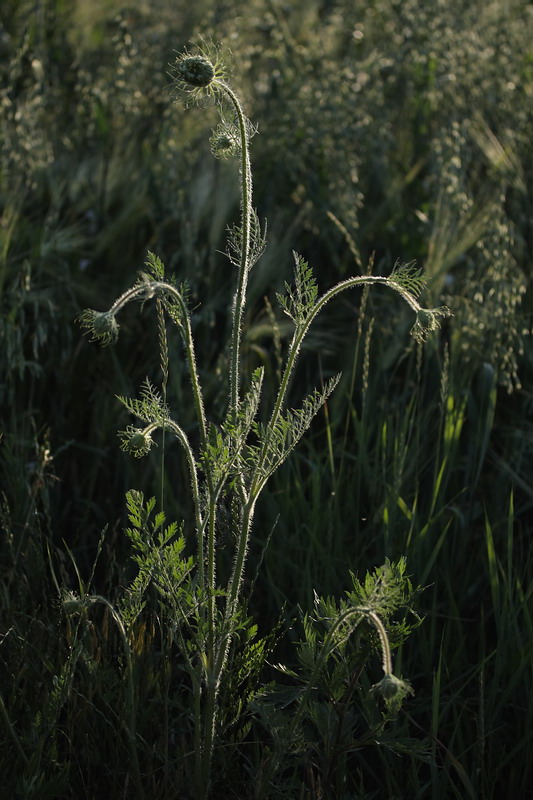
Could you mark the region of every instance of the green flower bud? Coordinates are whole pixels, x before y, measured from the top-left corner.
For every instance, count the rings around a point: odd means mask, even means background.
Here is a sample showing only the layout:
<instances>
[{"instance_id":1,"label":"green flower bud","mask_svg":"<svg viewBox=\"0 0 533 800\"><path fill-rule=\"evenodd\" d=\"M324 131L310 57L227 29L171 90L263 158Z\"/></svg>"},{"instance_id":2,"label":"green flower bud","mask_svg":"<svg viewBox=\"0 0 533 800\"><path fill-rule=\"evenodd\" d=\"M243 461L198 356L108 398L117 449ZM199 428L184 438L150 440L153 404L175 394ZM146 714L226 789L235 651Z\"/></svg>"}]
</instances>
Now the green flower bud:
<instances>
[{"instance_id":1,"label":"green flower bud","mask_svg":"<svg viewBox=\"0 0 533 800\"><path fill-rule=\"evenodd\" d=\"M211 84L215 76L215 68L208 58L201 55L187 55L187 54L176 59L176 63L174 70L176 79L197 88L206 88Z\"/></svg>"},{"instance_id":2,"label":"green flower bud","mask_svg":"<svg viewBox=\"0 0 533 800\"><path fill-rule=\"evenodd\" d=\"M195 53L184 52L176 57L175 63L170 65L171 73L177 88L189 95L192 100L199 100L203 97L213 95L219 88L220 83L225 80L225 68L218 47L212 43L201 40Z\"/></svg>"},{"instance_id":3,"label":"green flower bud","mask_svg":"<svg viewBox=\"0 0 533 800\"><path fill-rule=\"evenodd\" d=\"M87 606L86 601L76 595L72 592L68 591L64 593L62 600L62 605L63 609L68 616L72 616L81 613Z\"/></svg>"},{"instance_id":4,"label":"green flower bud","mask_svg":"<svg viewBox=\"0 0 533 800\"><path fill-rule=\"evenodd\" d=\"M424 342L427 338L430 332L434 331L440 328L440 318L445 318L451 316L451 311L445 306L431 309L420 308L416 313L416 320L411 330L411 334L416 341L420 342Z\"/></svg>"},{"instance_id":5,"label":"green flower bud","mask_svg":"<svg viewBox=\"0 0 533 800\"><path fill-rule=\"evenodd\" d=\"M395 710L399 709L406 696L410 694L414 694L414 691L408 682L397 677L392 674L385 674L381 681L374 685L371 690L374 693L380 693L388 707Z\"/></svg>"},{"instance_id":6,"label":"green flower bud","mask_svg":"<svg viewBox=\"0 0 533 800\"><path fill-rule=\"evenodd\" d=\"M218 158L225 159L232 157L238 153L240 149L240 138L239 133L235 126L232 126L226 123L223 123L216 128L210 139L211 152Z\"/></svg>"},{"instance_id":7,"label":"green flower bud","mask_svg":"<svg viewBox=\"0 0 533 800\"><path fill-rule=\"evenodd\" d=\"M150 431L146 429L143 430L129 425L126 430L118 432L121 439L121 448L126 452L128 452L134 456L139 458L147 455L154 443L151 437Z\"/></svg>"},{"instance_id":8,"label":"green flower bud","mask_svg":"<svg viewBox=\"0 0 533 800\"><path fill-rule=\"evenodd\" d=\"M119 327L113 312L109 311L105 312L98 312L92 309L86 309L79 318L81 326L90 332L92 341L98 340L103 345L116 342L118 337Z\"/></svg>"}]
</instances>

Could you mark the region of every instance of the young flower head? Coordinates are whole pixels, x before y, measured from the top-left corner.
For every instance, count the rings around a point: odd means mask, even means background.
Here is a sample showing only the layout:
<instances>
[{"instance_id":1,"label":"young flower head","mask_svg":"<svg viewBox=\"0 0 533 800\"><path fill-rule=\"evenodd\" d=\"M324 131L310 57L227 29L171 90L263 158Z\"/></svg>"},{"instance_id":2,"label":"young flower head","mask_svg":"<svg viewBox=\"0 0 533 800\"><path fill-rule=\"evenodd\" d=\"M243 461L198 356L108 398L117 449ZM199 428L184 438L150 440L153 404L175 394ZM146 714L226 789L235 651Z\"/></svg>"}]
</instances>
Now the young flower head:
<instances>
[{"instance_id":1,"label":"young flower head","mask_svg":"<svg viewBox=\"0 0 533 800\"><path fill-rule=\"evenodd\" d=\"M62 595L62 607L67 616L71 616L82 612L87 608L88 604L87 599L78 597L77 595L69 590L65 590Z\"/></svg>"},{"instance_id":2,"label":"young flower head","mask_svg":"<svg viewBox=\"0 0 533 800\"><path fill-rule=\"evenodd\" d=\"M91 341L98 341L104 346L110 343L115 343L118 337L119 330L119 326L112 311L102 312L98 312L92 309L85 309L79 317L80 324L84 328L91 334Z\"/></svg>"},{"instance_id":3,"label":"young flower head","mask_svg":"<svg viewBox=\"0 0 533 800\"><path fill-rule=\"evenodd\" d=\"M151 437L151 432L150 428L140 429L129 425L126 430L118 432L121 440L121 449L131 454L135 457L139 458L148 454L151 448L154 443Z\"/></svg>"},{"instance_id":4,"label":"young flower head","mask_svg":"<svg viewBox=\"0 0 533 800\"><path fill-rule=\"evenodd\" d=\"M210 142L211 150L214 156L220 159L227 159L239 153L242 147L242 143L241 132L236 118L232 119L227 114L220 105L219 110L221 121L213 132L210 138ZM245 117L243 117L247 136L249 141L257 132L257 128Z\"/></svg>"},{"instance_id":5,"label":"young flower head","mask_svg":"<svg viewBox=\"0 0 533 800\"><path fill-rule=\"evenodd\" d=\"M416 341L420 342L424 342L427 338L430 332L437 330L440 326L440 318L445 318L451 316L451 311L445 306L429 309L420 308L416 313L416 320L411 330L411 334Z\"/></svg>"},{"instance_id":6,"label":"young flower head","mask_svg":"<svg viewBox=\"0 0 533 800\"><path fill-rule=\"evenodd\" d=\"M214 130L210 140L211 150L214 156L221 159L228 159L234 156L240 151L241 143L238 128L227 123L222 123Z\"/></svg>"},{"instance_id":7,"label":"young flower head","mask_svg":"<svg viewBox=\"0 0 533 800\"><path fill-rule=\"evenodd\" d=\"M395 711L399 710L404 699L410 694L414 694L414 691L408 682L397 677L391 673L386 673L380 682L374 685L370 691L381 694L389 710Z\"/></svg>"},{"instance_id":8,"label":"young flower head","mask_svg":"<svg viewBox=\"0 0 533 800\"><path fill-rule=\"evenodd\" d=\"M171 75L177 88L189 95L192 100L196 101L208 96L213 96L219 88L220 83L226 79L226 71L219 50L215 45L202 41L195 53L184 52L178 55L174 63L170 65Z\"/></svg>"}]
</instances>

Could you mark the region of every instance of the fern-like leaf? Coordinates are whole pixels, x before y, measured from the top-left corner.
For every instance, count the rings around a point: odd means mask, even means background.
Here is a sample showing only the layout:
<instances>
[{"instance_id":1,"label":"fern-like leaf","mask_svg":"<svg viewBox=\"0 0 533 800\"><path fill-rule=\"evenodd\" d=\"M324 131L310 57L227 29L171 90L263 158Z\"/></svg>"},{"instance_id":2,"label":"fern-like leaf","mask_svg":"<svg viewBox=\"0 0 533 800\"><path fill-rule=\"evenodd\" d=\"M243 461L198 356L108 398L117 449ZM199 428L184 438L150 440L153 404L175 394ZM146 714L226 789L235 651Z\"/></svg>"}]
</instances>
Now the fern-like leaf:
<instances>
[{"instance_id":1,"label":"fern-like leaf","mask_svg":"<svg viewBox=\"0 0 533 800\"><path fill-rule=\"evenodd\" d=\"M293 255L295 262L295 275L294 288L285 282L286 295L277 295L278 300L283 310L293 321L297 326L305 323L316 304L318 293L318 287L312 269L309 265L300 255L293 251Z\"/></svg>"},{"instance_id":2,"label":"fern-like leaf","mask_svg":"<svg viewBox=\"0 0 533 800\"><path fill-rule=\"evenodd\" d=\"M426 284L426 280L423 276L422 271L415 266L415 261L403 264L397 263L388 279L397 286L412 294L415 298L419 297Z\"/></svg>"},{"instance_id":3,"label":"fern-like leaf","mask_svg":"<svg viewBox=\"0 0 533 800\"><path fill-rule=\"evenodd\" d=\"M260 220L254 208L250 218L250 234L247 264L249 270L254 266L264 252L266 245L266 233L267 229L266 222L262 230ZM227 249L226 254L232 264L238 267L240 266L242 255L242 245L243 241L242 228L240 225L235 225L228 229Z\"/></svg>"},{"instance_id":4,"label":"fern-like leaf","mask_svg":"<svg viewBox=\"0 0 533 800\"><path fill-rule=\"evenodd\" d=\"M169 409L163 401L160 395L146 378L140 390L140 398L136 399L126 398L122 396L117 396L120 402L136 417L140 419L147 424L156 424L163 428L170 415Z\"/></svg>"},{"instance_id":5,"label":"fern-like leaf","mask_svg":"<svg viewBox=\"0 0 533 800\"><path fill-rule=\"evenodd\" d=\"M314 418L338 384L340 378L340 374L330 379L321 391L316 390L308 395L299 409L287 411L277 422L273 427L256 426L259 439L258 445L247 445L245 459L253 471L261 457L263 462L261 470L261 484L264 485L268 479L285 460L298 443L311 424Z\"/></svg>"}]
</instances>

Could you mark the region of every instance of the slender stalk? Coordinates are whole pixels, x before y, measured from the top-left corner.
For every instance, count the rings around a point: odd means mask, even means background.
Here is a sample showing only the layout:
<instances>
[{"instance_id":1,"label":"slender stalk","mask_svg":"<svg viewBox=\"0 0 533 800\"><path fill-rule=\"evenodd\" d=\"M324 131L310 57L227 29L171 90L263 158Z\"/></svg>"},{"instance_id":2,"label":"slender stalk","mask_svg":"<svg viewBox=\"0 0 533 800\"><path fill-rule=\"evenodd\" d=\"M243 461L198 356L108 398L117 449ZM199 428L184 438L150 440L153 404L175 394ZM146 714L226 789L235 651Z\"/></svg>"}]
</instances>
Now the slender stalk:
<instances>
[{"instance_id":1,"label":"slender stalk","mask_svg":"<svg viewBox=\"0 0 533 800\"><path fill-rule=\"evenodd\" d=\"M156 282L156 287L164 290L170 294L177 300L181 313L181 324L183 332L187 359L189 370L197 420L199 425L201 446L202 450L205 450L207 443L207 426L203 401L203 397L198 374L194 345L188 310L182 295L170 284L163 282Z\"/></svg>"},{"instance_id":2,"label":"slender stalk","mask_svg":"<svg viewBox=\"0 0 533 800\"><path fill-rule=\"evenodd\" d=\"M210 497L208 515L207 565L208 569L207 583L208 599L208 663L207 668L210 669L214 660L215 646L215 603L214 594L216 574L215 566L216 566L215 548L216 530L216 504L214 498Z\"/></svg>"},{"instance_id":3,"label":"slender stalk","mask_svg":"<svg viewBox=\"0 0 533 800\"><path fill-rule=\"evenodd\" d=\"M385 627L379 615L370 609L363 609L363 613L365 613L372 622L378 633L382 651L382 668L385 675L392 675L393 672L391 651L389 642Z\"/></svg>"},{"instance_id":4,"label":"slender stalk","mask_svg":"<svg viewBox=\"0 0 533 800\"><path fill-rule=\"evenodd\" d=\"M231 357L230 370L230 400L229 413L236 415L240 402L240 350L242 323L246 301L249 263L252 205L252 182L247 124L239 99L226 83L218 82L220 88L233 105L238 123L241 142L241 247L238 280L232 311ZM215 544L216 502L211 486L209 515L207 566L208 606L208 635L207 684L204 711L203 744L201 756L200 782L198 786L200 797L206 797L208 790L214 740L218 691L232 636L228 630L221 643L219 651L215 656L215 604L214 599L215 577ZM241 527L236 562L232 575L226 609L226 624L230 624L230 619L236 604L243 573L251 520ZM244 482L240 480L241 497L245 497Z\"/></svg>"},{"instance_id":5,"label":"slender stalk","mask_svg":"<svg viewBox=\"0 0 533 800\"><path fill-rule=\"evenodd\" d=\"M249 139L246 120L239 99L227 84L219 82L219 86L230 100L235 110L238 122L241 141L241 249L238 282L233 306L232 319L230 388L230 412L236 412L239 405L240 361L240 341L243 315L245 306L249 264L250 238L252 206L252 181L249 150Z\"/></svg>"},{"instance_id":6,"label":"slender stalk","mask_svg":"<svg viewBox=\"0 0 533 800\"><path fill-rule=\"evenodd\" d=\"M100 603L106 606L110 612L113 619L118 627L126 661L126 674L127 684L126 699L127 715L129 722L127 729L129 748L140 799L145 797L143 788L137 754L136 737L135 697L133 679L133 665L130 646L124 625L119 615L111 603L104 596L94 595L87 598L93 603Z\"/></svg>"},{"instance_id":7,"label":"slender stalk","mask_svg":"<svg viewBox=\"0 0 533 800\"><path fill-rule=\"evenodd\" d=\"M239 540L231 577L228 586L228 594L226 604L226 619L229 619L235 610L243 577L244 569L255 508L256 498L250 497L242 510Z\"/></svg>"},{"instance_id":8,"label":"slender stalk","mask_svg":"<svg viewBox=\"0 0 533 800\"><path fill-rule=\"evenodd\" d=\"M202 516L200 495L196 463L193 452L188 439L186 435L179 425L169 418L166 422L166 427L170 429L178 439L184 448L189 469L192 491L195 516L198 540L198 562L200 586L205 590L204 559L204 545L203 545L205 526L205 522Z\"/></svg>"},{"instance_id":9,"label":"slender stalk","mask_svg":"<svg viewBox=\"0 0 533 800\"><path fill-rule=\"evenodd\" d=\"M171 295L178 305L180 310L179 326L183 336L196 414L200 432L201 449L205 449L207 442L207 426L202 395L196 362L194 343L187 306L181 294L173 285L163 281L154 280L136 285L124 293L121 297L117 299L106 314L98 316L110 316L115 317L127 303L139 298L144 299L155 296L159 293L165 293Z\"/></svg>"}]
</instances>

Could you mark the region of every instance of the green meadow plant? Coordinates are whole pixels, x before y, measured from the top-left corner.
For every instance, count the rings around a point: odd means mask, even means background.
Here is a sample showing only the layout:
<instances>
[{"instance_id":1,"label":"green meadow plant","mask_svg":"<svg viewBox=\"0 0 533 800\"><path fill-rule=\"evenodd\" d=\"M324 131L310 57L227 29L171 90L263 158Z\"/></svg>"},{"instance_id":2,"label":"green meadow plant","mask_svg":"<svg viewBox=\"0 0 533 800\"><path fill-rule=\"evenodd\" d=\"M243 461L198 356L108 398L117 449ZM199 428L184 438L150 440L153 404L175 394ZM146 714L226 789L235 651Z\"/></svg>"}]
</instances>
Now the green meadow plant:
<instances>
[{"instance_id":1,"label":"green meadow plant","mask_svg":"<svg viewBox=\"0 0 533 800\"><path fill-rule=\"evenodd\" d=\"M190 713L194 731L195 797L206 798L211 790L215 744L223 732L224 706L236 667L256 681L268 647L267 639L257 640L255 627L246 614L244 582L257 502L269 480L294 449L339 382L338 375L304 397L298 409L288 407L289 390L303 344L318 315L329 302L348 289L385 286L406 302L415 315L411 335L420 343L450 313L446 307L424 309L418 300L424 281L412 264L397 265L390 276L363 274L346 278L321 294L309 263L294 252L294 282L277 298L293 327L270 411L261 404L264 368L244 374L241 350L249 274L266 247L266 230L254 209L250 141L256 132L228 80L220 48L203 42L193 51L179 54L171 68L174 89L191 102L211 101L220 117L209 143L215 158L236 159L240 168L240 221L228 231L227 256L235 275L227 369L219 374L228 399L222 420L207 418L187 288L168 275L162 260L150 251L139 279L105 311L84 310L80 324L103 346L115 342L119 334L118 315L129 303L155 301L159 327L159 354L164 381L161 391L146 380L137 399L118 398L137 421L120 432L121 448L136 457L145 456L154 446L157 431L178 440L188 468L195 531L166 521L164 510L155 511L155 499L146 501L141 492L131 490L126 497L130 526L127 530L138 571L120 603L111 610L123 638L129 678L129 740L134 749L135 730L131 681L131 650L127 641L154 588L175 621L175 639L191 683ZM403 567L386 566L339 604L317 600L318 623L324 626L319 640L310 634L316 653L303 671L306 687L298 696L298 709L290 725L289 736L296 735L326 664L364 622L375 632L373 648L382 650L383 679L374 687L389 708L396 709L411 690L407 682L394 675L387 623L393 611L408 603ZM165 397L169 366L167 321L175 325L182 341L195 417L195 427L186 429L174 417ZM262 792L283 758L278 746L266 766ZM138 762L134 758L140 796L142 791ZM239 643L246 649L246 657L238 656ZM70 612L75 605L71 595L67 599ZM233 555L228 568L227 550ZM100 597L86 602L104 602Z\"/></svg>"}]
</instances>

